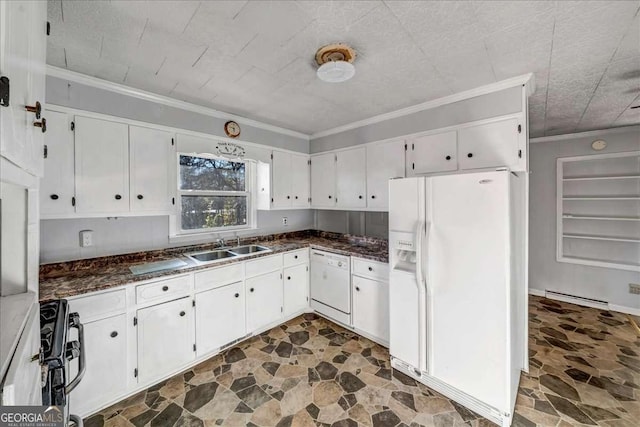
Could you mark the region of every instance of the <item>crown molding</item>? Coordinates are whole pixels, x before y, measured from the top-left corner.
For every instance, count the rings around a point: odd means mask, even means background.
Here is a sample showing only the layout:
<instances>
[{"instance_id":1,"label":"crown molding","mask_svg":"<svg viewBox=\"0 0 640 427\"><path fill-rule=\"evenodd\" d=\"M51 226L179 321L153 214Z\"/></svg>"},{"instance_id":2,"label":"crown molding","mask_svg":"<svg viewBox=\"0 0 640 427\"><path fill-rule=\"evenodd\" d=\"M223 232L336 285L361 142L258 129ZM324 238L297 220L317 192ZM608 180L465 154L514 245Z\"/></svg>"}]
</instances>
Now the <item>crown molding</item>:
<instances>
[{"instance_id":1,"label":"crown molding","mask_svg":"<svg viewBox=\"0 0 640 427\"><path fill-rule=\"evenodd\" d=\"M217 118L236 121L242 124L269 131L302 139L309 141L310 135L277 126L265 123L251 119L183 101L166 96L156 94L121 84L112 82L91 76L58 67L46 65L46 75L105 90L148 101Z\"/></svg>"},{"instance_id":2,"label":"crown molding","mask_svg":"<svg viewBox=\"0 0 640 427\"><path fill-rule=\"evenodd\" d=\"M529 143L534 143L555 142L564 141L580 138L593 137L598 137L603 135L624 133L635 130L640 134L640 125L629 125L627 126L622 126L610 128L565 134L556 135L532 138L530 138Z\"/></svg>"},{"instance_id":3,"label":"crown molding","mask_svg":"<svg viewBox=\"0 0 640 427\"><path fill-rule=\"evenodd\" d=\"M527 96L531 95L535 90L535 79L533 73L523 75L507 79L469 90L450 95L401 109L371 117L310 135L311 142L315 139L343 132L364 126L411 114L479 96L521 85L525 87Z\"/></svg>"}]
</instances>

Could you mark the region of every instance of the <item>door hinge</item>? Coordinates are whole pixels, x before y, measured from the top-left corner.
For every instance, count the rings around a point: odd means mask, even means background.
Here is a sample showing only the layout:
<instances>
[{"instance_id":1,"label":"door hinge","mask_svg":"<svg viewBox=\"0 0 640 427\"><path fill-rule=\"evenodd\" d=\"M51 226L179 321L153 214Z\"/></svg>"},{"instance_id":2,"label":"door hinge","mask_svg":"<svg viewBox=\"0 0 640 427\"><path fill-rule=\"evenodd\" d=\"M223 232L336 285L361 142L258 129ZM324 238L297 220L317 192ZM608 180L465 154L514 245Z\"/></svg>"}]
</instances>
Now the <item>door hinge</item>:
<instances>
[{"instance_id":1,"label":"door hinge","mask_svg":"<svg viewBox=\"0 0 640 427\"><path fill-rule=\"evenodd\" d=\"M73 131L75 130L75 123L73 120L70 124L70 128L72 132Z\"/></svg>"},{"instance_id":2,"label":"door hinge","mask_svg":"<svg viewBox=\"0 0 640 427\"><path fill-rule=\"evenodd\" d=\"M138 322L137 317L134 317L133 320L133 325L136 326L137 326Z\"/></svg>"},{"instance_id":3,"label":"door hinge","mask_svg":"<svg viewBox=\"0 0 640 427\"><path fill-rule=\"evenodd\" d=\"M193 351L196 352L196 344L193 344Z\"/></svg>"},{"instance_id":4,"label":"door hinge","mask_svg":"<svg viewBox=\"0 0 640 427\"><path fill-rule=\"evenodd\" d=\"M48 158L48 146L45 144L43 147L43 156L45 159Z\"/></svg>"},{"instance_id":5,"label":"door hinge","mask_svg":"<svg viewBox=\"0 0 640 427\"><path fill-rule=\"evenodd\" d=\"M522 132L522 128L521 124L518 124L518 133L521 133Z\"/></svg>"},{"instance_id":6,"label":"door hinge","mask_svg":"<svg viewBox=\"0 0 640 427\"><path fill-rule=\"evenodd\" d=\"M283 276L281 272L280 275L280 279L283 279Z\"/></svg>"},{"instance_id":7,"label":"door hinge","mask_svg":"<svg viewBox=\"0 0 640 427\"><path fill-rule=\"evenodd\" d=\"M196 301L194 300L192 300L192 307L195 307L196 305Z\"/></svg>"},{"instance_id":8,"label":"door hinge","mask_svg":"<svg viewBox=\"0 0 640 427\"><path fill-rule=\"evenodd\" d=\"M49 21L47 21L46 24L46 35L48 36L50 35L51 25Z\"/></svg>"},{"instance_id":9,"label":"door hinge","mask_svg":"<svg viewBox=\"0 0 640 427\"><path fill-rule=\"evenodd\" d=\"M337 162L337 154L335 154L334 157L334 161Z\"/></svg>"},{"instance_id":10,"label":"door hinge","mask_svg":"<svg viewBox=\"0 0 640 427\"><path fill-rule=\"evenodd\" d=\"M77 206L76 205L76 200L75 195L73 198L72 196L71 202L73 207Z\"/></svg>"},{"instance_id":11,"label":"door hinge","mask_svg":"<svg viewBox=\"0 0 640 427\"><path fill-rule=\"evenodd\" d=\"M10 104L10 79L3 75L0 79L0 106L8 107Z\"/></svg>"},{"instance_id":12,"label":"door hinge","mask_svg":"<svg viewBox=\"0 0 640 427\"><path fill-rule=\"evenodd\" d=\"M134 370L134 377L137 378L138 376L138 370L136 367Z\"/></svg>"},{"instance_id":13,"label":"door hinge","mask_svg":"<svg viewBox=\"0 0 640 427\"><path fill-rule=\"evenodd\" d=\"M309 161L307 162L310 167L311 164L311 160L307 160Z\"/></svg>"},{"instance_id":14,"label":"door hinge","mask_svg":"<svg viewBox=\"0 0 640 427\"><path fill-rule=\"evenodd\" d=\"M281 305L281 314L283 311L283 307Z\"/></svg>"},{"instance_id":15,"label":"door hinge","mask_svg":"<svg viewBox=\"0 0 640 427\"><path fill-rule=\"evenodd\" d=\"M270 157L272 161L273 159L273 155L271 152Z\"/></svg>"},{"instance_id":16,"label":"door hinge","mask_svg":"<svg viewBox=\"0 0 640 427\"><path fill-rule=\"evenodd\" d=\"M407 151L408 146L405 142L404 147L405 151Z\"/></svg>"},{"instance_id":17,"label":"door hinge","mask_svg":"<svg viewBox=\"0 0 640 427\"><path fill-rule=\"evenodd\" d=\"M412 163L412 170L415 170L415 163Z\"/></svg>"},{"instance_id":18,"label":"door hinge","mask_svg":"<svg viewBox=\"0 0 640 427\"><path fill-rule=\"evenodd\" d=\"M412 144L412 151L416 150L415 149L415 146L413 142Z\"/></svg>"},{"instance_id":19,"label":"door hinge","mask_svg":"<svg viewBox=\"0 0 640 427\"><path fill-rule=\"evenodd\" d=\"M308 199L309 204L310 202L311 204L312 199L310 196Z\"/></svg>"},{"instance_id":20,"label":"door hinge","mask_svg":"<svg viewBox=\"0 0 640 427\"><path fill-rule=\"evenodd\" d=\"M175 142L174 138L171 138L171 145L174 146Z\"/></svg>"},{"instance_id":21,"label":"door hinge","mask_svg":"<svg viewBox=\"0 0 640 427\"><path fill-rule=\"evenodd\" d=\"M522 150L518 150L518 157L521 158L522 158Z\"/></svg>"},{"instance_id":22,"label":"door hinge","mask_svg":"<svg viewBox=\"0 0 640 427\"><path fill-rule=\"evenodd\" d=\"M309 271L309 267L307 265L306 267L306 271Z\"/></svg>"},{"instance_id":23,"label":"door hinge","mask_svg":"<svg viewBox=\"0 0 640 427\"><path fill-rule=\"evenodd\" d=\"M172 205L175 205L175 198L172 198Z\"/></svg>"},{"instance_id":24,"label":"door hinge","mask_svg":"<svg viewBox=\"0 0 640 427\"><path fill-rule=\"evenodd\" d=\"M274 198L271 198L271 203L275 202L274 201Z\"/></svg>"}]
</instances>

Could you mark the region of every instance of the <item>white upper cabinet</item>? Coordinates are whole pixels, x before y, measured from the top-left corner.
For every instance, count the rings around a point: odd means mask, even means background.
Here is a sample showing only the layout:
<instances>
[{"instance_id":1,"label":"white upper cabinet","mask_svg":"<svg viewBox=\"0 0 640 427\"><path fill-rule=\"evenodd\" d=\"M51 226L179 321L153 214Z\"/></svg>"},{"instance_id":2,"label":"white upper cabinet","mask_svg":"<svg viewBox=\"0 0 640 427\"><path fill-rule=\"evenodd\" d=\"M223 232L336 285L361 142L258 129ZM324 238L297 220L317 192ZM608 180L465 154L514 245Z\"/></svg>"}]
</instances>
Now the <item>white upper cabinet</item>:
<instances>
[{"instance_id":1,"label":"white upper cabinet","mask_svg":"<svg viewBox=\"0 0 640 427\"><path fill-rule=\"evenodd\" d=\"M372 209L388 211L388 197L389 179L401 177L405 177L405 155L404 140L388 142L370 145L366 147L366 177L367 199L367 207Z\"/></svg>"},{"instance_id":2,"label":"white upper cabinet","mask_svg":"<svg viewBox=\"0 0 640 427\"><path fill-rule=\"evenodd\" d=\"M504 166L516 167L522 157L524 149L520 141L521 135L524 140L521 122L517 117L506 120L502 120L465 128L458 130L458 141L459 163L460 169L473 169Z\"/></svg>"},{"instance_id":3,"label":"white upper cabinet","mask_svg":"<svg viewBox=\"0 0 640 427\"><path fill-rule=\"evenodd\" d=\"M332 152L311 156L311 203L313 208L335 207L336 202L336 154Z\"/></svg>"},{"instance_id":4,"label":"white upper cabinet","mask_svg":"<svg viewBox=\"0 0 640 427\"><path fill-rule=\"evenodd\" d=\"M310 179L309 164L309 156L305 154L298 154L273 150L271 157L271 165L258 163L258 209L264 210L277 209L309 208L309 183Z\"/></svg>"},{"instance_id":5,"label":"white upper cabinet","mask_svg":"<svg viewBox=\"0 0 640 427\"><path fill-rule=\"evenodd\" d=\"M75 116L75 148L76 206L77 212L86 213L120 213L129 211L129 183L128 128L127 124L79 116Z\"/></svg>"},{"instance_id":6,"label":"white upper cabinet","mask_svg":"<svg viewBox=\"0 0 640 427\"><path fill-rule=\"evenodd\" d=\"M73 214L75 210L74 205L74 137L70 118L67 114L53 111L47 111L47 133L45 134L46 156L44 160L44 177L41 181L40 188L40 202L41 214L44 218L49 215L56 215Z\"/></svg>"},{"instance_id":7,"label":"white upper cabinet","mask_svg":"<svg viewBox=\"0 0 640 427\"><path fill-rule=\"evenodd\" d=\"M407 176L412 176L431 173L451 171L457 170L457 131L451 131L442 133L427 135L407 140L407 149L406 164Z\"/></svg>"},{"instance_id":8,"label":"white upper cabinet","mask_svg":"<svg viewBox=\"0 0 640 427\"><path fill-rule=\"evenodd\" d=\"M272 207L276 208L291 207L291 154L285 152L273 151L272 156Z\"/></svg>"},{"instance_id":9,"label":"white upper cabinet","mask_svg":"<svg viewBox=\"0 0 640 427\"><path fill-rule=\"evenodd\" d=\"M337 188L336 195L337 199L336 202L338 207L348 209L354 208L359 209L366 207L366 152L364 147L336 152L336 184Z\"/></svg>"},{"instance_id":10,"label":"white upper cabinet","mask_svg":"<svg viewBox=\"0 0 640 427\"><path fill-rule=\"evenodd\" d=\"M291 154L291 167L290 171L291 193L291 203L293 208L305 208L309 207L310 189L310 175L309 156L305 155Z\"/></svg>"},{"instance_id":11,"label":"white upper cabinet","mask_svg":"<svg viewBox=\"0 0 640 427\"><path fill-rule=\"evenodd\" d=\"M130 204L132 212L167 212L171 210L173 193L175 186L173 178L175 174L175 165L174 134L167 132L149 128L133 126L129 126L130 170L130 189L131 199Z\"/></svg>"},{"instance_id":12,"label":"white upper cabinet","mask_svg":"<svg viewBox=\"0 0 640 427\"><path fill-rule=\"evenodd\" d=\"M10 93L9 106L0 108L0 154L24 170L36 176L42 176L43 160L43 128L34 126L34 122L41 125L46 114L44 110L45 84L46 34L47 2L30 1L32 2L1 1L0 26L2 33L0 40L0 75L9 79ZM26 111L26 106L35 106L38 101L42 107L41 117L37 119L34 112Z\"/></svg>"}]
</instances>

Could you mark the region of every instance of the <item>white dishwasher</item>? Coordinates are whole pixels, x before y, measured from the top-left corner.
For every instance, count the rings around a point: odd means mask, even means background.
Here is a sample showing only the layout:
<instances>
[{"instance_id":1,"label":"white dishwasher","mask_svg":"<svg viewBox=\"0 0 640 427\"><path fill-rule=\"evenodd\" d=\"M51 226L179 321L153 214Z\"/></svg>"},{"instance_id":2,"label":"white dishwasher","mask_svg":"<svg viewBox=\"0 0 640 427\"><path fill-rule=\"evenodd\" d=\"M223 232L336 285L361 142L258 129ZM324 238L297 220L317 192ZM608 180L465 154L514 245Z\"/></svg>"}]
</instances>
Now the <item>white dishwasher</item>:
<instances>
[{"instance_id":1,"label":"white dishwasher","mask_svg":"<svg viewBox=\"0 0 640 427\"><path fill-rule=\"evenodd\" d=\"M351 325L351 310L350 257L313 249L311 251L311 284L310 288L311 300L311 305L313 309L326 316L347 325Z\"/></svg>"}]
</instances>

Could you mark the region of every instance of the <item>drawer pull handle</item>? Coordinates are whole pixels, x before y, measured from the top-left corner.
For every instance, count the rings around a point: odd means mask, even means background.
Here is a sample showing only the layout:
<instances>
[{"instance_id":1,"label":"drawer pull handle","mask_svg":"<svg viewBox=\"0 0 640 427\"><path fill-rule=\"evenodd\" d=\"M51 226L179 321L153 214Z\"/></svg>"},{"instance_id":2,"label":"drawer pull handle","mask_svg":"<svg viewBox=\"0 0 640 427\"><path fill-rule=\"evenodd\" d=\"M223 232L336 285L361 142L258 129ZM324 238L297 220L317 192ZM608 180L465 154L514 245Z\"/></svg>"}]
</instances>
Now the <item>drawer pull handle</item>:
<instances>
[{"instance_id":1,"label":"drawer pull handle","mask_svg":"<svg viewBox=\"0 0 640 427\"><path fill-rule=\"evenodd\" d=\"M250 288L250 292L254 292L254 288Z\"/></svg>"},{"instance_id":2,"label":"drawer pull handle","mask_svg":"<svg viewBox=\"0 0 640 427\"><path fill-rule=\"evenodd\" d=\"M186 313L184 312L186 311L181 311L180 314L181 317L184 317Z\"/></svg>"},{"instance_id":3,"label":"drawer pull handle","mask_svg":"<svg viewBox=\"0 0 640 427\"><path fill-rule=\"evenodd\" d=\"M59 196L57 194L53 194L49 196L51 197L50 198L53 200L58 200Z\"/></svg>"},{"instance_id":4,"label":"drawer pull handle","mask_svg":"<svg viewBox=\"0 0 640 427\"><path fill-rule=\"evenodd\" d=\"M234 296L236 298L240 297L239 296L239 293L235 293Z\"/></svg>"},{"instance_id":5,"label":"drawer pull handle","mask_svg":"<svg viewBox=\"0 0 640 427\"><path fill-rule=\"evenodd\" d=\"M110 335L112 339L113 338L114 338L118 336L118 332L117 331L113 331L113 333L112 331Z\"/></svg>"},{"instance_id":6,"label":"drawer pull handle","mask_svg":"<svg viewBox=\"0 0 640 427\"><path fill-rule=\"evenodd\" d=\"M167 291L169 290L169 287L165 285L165 286L162 287L162 290L166 292Z\"/></svg>"},{"instance_id":7,"label":"drawer pull handle","mask_svg":"<svg viewBox=\"0 0 640 427\"><path fill-rule=\"evenodd\" d=\"M373 269L370 265L370 267L368 267L368 269L370 272L374 270Z\"/></svg>"}]
</instances>

